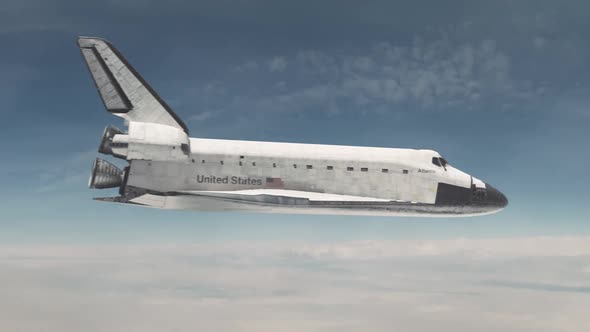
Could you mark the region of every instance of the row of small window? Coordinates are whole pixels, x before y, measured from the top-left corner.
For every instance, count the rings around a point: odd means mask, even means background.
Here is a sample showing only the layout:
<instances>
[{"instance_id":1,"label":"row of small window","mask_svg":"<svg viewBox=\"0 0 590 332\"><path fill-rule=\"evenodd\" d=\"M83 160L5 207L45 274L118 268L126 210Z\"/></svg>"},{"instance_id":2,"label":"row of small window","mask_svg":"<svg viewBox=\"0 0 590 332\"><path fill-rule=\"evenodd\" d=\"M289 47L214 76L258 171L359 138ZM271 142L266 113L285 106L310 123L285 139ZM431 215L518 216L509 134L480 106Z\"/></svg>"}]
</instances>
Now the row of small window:
<instances>
[{"instance_id":1,"label":"row of small window","mask_svg":"<svg viewBox=\"0 0 590 332\"><path fill-rule=\"evenodd\" d=\"M362 172L367 172L370 170L366 167L363 167L359 169ZM382 168L381 171L383 173L389 173L389 169L385 168ZM334 170L334 166L326 166L326 170ZM313 169L313 165L306 165L306 169L310 170ZM346 171L354 171L354 167L347 167ZM243 166L243 161L239 161L239 166ZM403 170L403 174L408 174L408 170ZM252 166L256 166L256 162L251 162ZM273 163L273 168L277 168L277 164ZM297 168L298 166L297 164L293 164L293 168ZM220 165L224 165L224 161L220 161ZM206 163L206 161L201 159L201 163ZM195 163L195 159L192 159L192 162Z\"/></svg>"}]
</instances>

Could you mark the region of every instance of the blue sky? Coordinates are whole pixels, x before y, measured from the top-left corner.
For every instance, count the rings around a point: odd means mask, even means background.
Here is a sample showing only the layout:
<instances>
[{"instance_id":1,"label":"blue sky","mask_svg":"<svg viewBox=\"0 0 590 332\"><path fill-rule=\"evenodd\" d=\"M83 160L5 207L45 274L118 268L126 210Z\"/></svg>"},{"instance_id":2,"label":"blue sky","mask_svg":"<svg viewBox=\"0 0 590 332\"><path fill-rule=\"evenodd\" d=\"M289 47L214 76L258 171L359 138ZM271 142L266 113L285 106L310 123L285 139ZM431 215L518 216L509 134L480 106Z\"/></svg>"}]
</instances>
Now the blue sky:
<instances>
[{"instance_id":1,"label":"blue sky","mask_svg":"<svg viewBox=\"0 0 590 332\"><path fill-rule=\"evenodd\" d=\"M0 55L0 97L3 101L0 146L5 155L0 167L2 183L2 215L0 240L8 242L165 241L228 239L282 240L289 239L337 240L589 234L590 209L587 204L589 121L590 45L585 1L573 1L558 5L551 1L464 1L397 3L389 1L333 1L313 2L261 1L244 2L110 1L99 3L64 1L11 1L0 5L0 38L3 46ZM106 193L87 189L86 182L103 127L121 122L104 111L74 42L77 35L97 35L111 40L189 125L192 136L201 137L436 149L459 168L483 179L504 191L511 201L507 210L494 216L464 219L433 219L285 216L164 211L115 206L90 200Z\"/></svg>"}]
</instances>

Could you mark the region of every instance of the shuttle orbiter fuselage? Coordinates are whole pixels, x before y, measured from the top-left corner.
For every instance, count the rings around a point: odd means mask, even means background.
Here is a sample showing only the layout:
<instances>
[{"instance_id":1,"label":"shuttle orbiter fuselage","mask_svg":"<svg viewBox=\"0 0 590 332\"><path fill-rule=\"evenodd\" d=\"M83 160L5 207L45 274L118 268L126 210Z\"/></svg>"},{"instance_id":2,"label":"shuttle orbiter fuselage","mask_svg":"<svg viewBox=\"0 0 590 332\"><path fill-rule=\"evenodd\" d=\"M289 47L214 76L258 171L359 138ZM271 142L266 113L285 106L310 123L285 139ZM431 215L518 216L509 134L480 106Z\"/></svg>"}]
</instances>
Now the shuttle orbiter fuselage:
<instances>
[{"instance_id":1,"label":"shuttle orbiter fuselage","mask_svg":"<svg viewBox=\"0 0 590 332\"><path fill-rule=\"evenodd\" d=\"M78 43L107 111L125 119L128 124L127 132L112 126L106 128L98 152L127 160L129 164L123 171L101 159L96 158L89 184L91 188L119 188L120 196L97 199L107 201L172 209L252 211L282 213L377 215L460 216L487 214L499 211L507 205L507 199L502 193L482 181L451 166L438 152L425 150L226 140L189 138L187 127L112 45L103 39L80 36Z\"/></svg>"}]
</instances>

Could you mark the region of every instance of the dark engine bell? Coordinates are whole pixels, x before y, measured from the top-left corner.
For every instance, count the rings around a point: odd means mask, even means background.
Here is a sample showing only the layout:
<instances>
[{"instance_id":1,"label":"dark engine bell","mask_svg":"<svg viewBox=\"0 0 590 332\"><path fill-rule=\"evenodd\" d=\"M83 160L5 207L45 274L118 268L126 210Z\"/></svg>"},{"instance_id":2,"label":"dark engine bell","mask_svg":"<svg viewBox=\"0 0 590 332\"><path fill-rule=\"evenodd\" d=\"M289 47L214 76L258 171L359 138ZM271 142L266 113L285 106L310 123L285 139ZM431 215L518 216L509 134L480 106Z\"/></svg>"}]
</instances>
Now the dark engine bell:
<instances>
[{"instance_id":1,"label":"dark engine bell","mask_svg":"<svg viewBox=\"0 0 590 332\"><path fill-rule=\"evenodd\" d=\"M91 176L89 180L89 188L102 189L109 188L113 188L121 186L123 182L123 172L118 168L114 165L106 161L97 157L93 165L92 172Z\"/></svg>"},{"instance_id":2,"label":"dark engine bell","mask_svg":"<svg viewBox=\"0 0 590 332\"><path fill-rule=\"evenodd\" d=\"M112 148L111 150L110 144L112 140L115 135L124 134L126 133L114 126L110 125L105 128L104 132L99 148L98 152L104 154L112 155L113 153Z\"/></svg>"}]
</instances>

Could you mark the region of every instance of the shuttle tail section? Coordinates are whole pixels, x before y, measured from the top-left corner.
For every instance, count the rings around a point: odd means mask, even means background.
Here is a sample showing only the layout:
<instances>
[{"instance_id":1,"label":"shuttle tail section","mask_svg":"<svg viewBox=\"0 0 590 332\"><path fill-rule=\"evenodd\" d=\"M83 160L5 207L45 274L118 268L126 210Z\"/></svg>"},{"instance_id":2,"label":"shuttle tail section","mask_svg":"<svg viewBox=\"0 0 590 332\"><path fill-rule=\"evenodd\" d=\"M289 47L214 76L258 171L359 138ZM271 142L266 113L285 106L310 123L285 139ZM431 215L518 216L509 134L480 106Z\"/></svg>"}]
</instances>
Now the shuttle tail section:
<instances>
[{"instance_id":1,"label":"shuttle tail section","mask_svg":"<svg viewBox=\"0 0 590 332\"><path fill-rule=\"evenodd\" d=\"M78 37L78 45L89 69L97 89L106 109L110 112L131 122L137 122L152 123L174 127L182 130L188 135L188 129L186 125L171 109L128 62L116 48L104 39L92 37Z\"/></svg>"}]
</instances>

